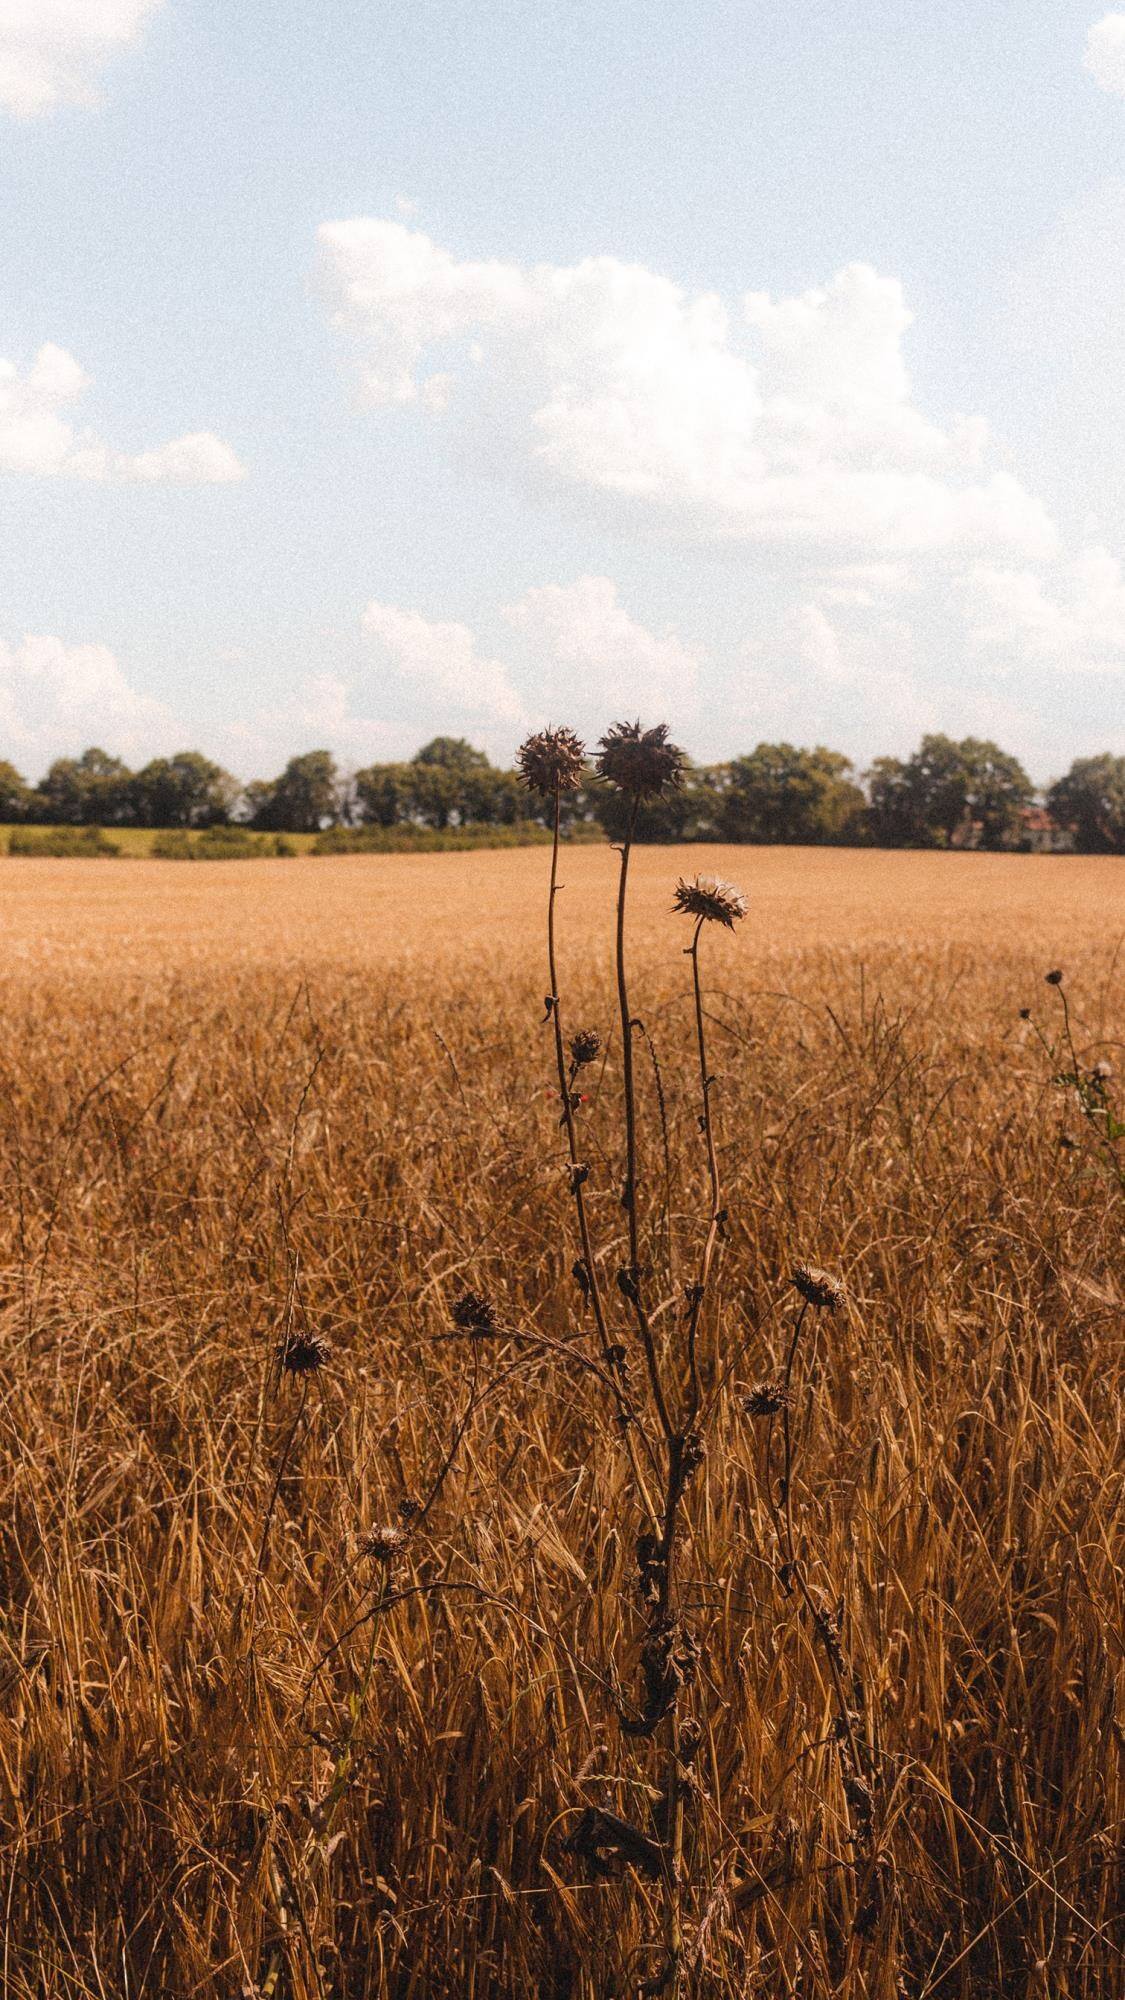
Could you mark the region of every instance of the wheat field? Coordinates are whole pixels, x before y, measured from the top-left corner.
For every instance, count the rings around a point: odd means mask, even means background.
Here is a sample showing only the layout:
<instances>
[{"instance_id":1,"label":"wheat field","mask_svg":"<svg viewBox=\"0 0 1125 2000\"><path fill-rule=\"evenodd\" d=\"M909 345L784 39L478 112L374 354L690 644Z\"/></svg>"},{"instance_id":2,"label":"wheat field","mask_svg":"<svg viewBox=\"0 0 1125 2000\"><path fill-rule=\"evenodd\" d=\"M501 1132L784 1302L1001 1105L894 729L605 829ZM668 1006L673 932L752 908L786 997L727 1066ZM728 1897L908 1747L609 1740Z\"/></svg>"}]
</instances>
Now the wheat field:
<instances>
[{"instance_id":1,"label":"wheat field","mask_svg":"<svg viewBox=\"0 0 1125 2000\"><path fill-rule=\"evenodd\" d=\"M688 1396L683 1305L719 1212L694 1361L702 1402L678 1512L674 1664L653 1700L653 1574L641 1494L666 1476L665 1440L649 1412L623 1205L622 1046L614 978L615 855L586 846L562 855L558 991L567 1026L602 1038L575 1091L584 1197L614 1359L597 1347L552 1049L545 851L233 863L0 861L4 999L0 1041L0 1331L3 1335L0 1990L16 1998L592 1999L645 1992L799 2000L1118 2000L1125 1987L1125 1612L1122 1195L1112 1148L1055 1054L1066 996L1082 1076L1121 1062L1125 1028L1125 868L1114 859L742 849L640 849L632 859L628 937L640 1168L634 1208L655 1362L676 1413ZM685 920L670 913L677 875L729 875L751 899L737 930L706 925L699 957L721 1208L711 1200ZM803 1313L790 1274L804 1264L841 1281L845 1303Z\"/></svg>"}]
</instances>

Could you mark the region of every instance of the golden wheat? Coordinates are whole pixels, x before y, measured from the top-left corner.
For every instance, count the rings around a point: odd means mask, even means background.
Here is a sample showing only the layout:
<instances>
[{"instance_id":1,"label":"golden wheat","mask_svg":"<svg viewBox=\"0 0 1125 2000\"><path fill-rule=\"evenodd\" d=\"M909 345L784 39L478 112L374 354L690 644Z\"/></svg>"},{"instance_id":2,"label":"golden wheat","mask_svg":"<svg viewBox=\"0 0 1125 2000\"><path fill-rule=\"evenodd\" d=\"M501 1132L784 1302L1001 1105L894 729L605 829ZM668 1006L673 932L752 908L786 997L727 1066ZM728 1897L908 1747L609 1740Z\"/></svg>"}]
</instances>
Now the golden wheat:
<instances>
[{"instance_id":1,"label":"golden wheat","mask_svg":"<svg viewBox=\"0 0 1125 2000\"><path fill-rule=\"evenodd\" d=\"M660 1978L662 1751L621 1731L643 1637L635 1483L597 1343L585 1341L569 1155L545 996L543 852L215 865L2 862L7 967L0 1044L3 1618L0 1624L3 1991L23 2000L60 1996L546 1996L601 2000ZM1055 1033L1048 967L1062 965L1083 1056L1121 1065L1125 880L1112 860L701 849L633 856L640 1217L670 1286L648 1302L659 1343L698 1267L712 1206L684 922L670 913L678 873L730 876L750 893L747 919L708 938L701 971L726 1237L698 1334L701 1381L720 1386L707 1454L685 1495L681 1593L698 1650L682 1810L684 1991L713 1997L1117 2000L1124 1987L1125 1603L1121 1197L1069 1092L1055 1085L1021 1005ZM567 1024L602 1037L572 1085L586 1207L607 1293L629 1259L612 952L614 858L586 848L563 854L558 947ZM838 1274L847 1303L810 1316L787 1394L796 1266ZM871 1763L870 1809L839 1751L839 1673ZM791 1531L775 1506L781 1421L792 1440ZM785 1587L788 1531L808 1592Z\"/></svg>"}]
</instances>

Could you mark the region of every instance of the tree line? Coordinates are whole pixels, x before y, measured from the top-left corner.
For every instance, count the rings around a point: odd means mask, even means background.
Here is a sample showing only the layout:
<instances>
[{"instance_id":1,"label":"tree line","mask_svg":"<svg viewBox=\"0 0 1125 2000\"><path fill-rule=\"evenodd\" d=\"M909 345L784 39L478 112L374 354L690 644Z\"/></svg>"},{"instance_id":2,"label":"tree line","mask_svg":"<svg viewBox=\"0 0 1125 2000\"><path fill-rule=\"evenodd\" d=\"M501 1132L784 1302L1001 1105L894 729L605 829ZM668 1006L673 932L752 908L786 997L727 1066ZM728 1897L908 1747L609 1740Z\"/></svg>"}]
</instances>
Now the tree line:
<instances>
[{"instance_id":1,"label":"tree line","mask_svg":"<svg viewBox=\"0 0 1125 2000\"><path fill-rule=\"evenodd\" d=\"M277 832L316 833L330 826L451 828L517 825L540 816L514 771L498 768L463 739L438 736L407 760L343 773L326 749L295 756L275 779L243 784L196 750L155 759L136 772L98 748L57 760L33 788L10 763L0 760L0 819L3 823L174 829L240 825ZM909 758L879 757L862 776L847 757L829 749L765 743L724 763L688 765L682 788L642 809L636 837L652 842L696 841L942 847L963 843L998 849L1029 844L1028 811L1039 795L1019 761L988 740L929 734ZM1125 758L1105 754L1076 760L1042 797L1052 819L1081 851L1125 853ZM620 796L596 783L591 781L566 798L566 828L573 834L600 829L612 839L623 834Z\"/></svg>"}]
</instances>

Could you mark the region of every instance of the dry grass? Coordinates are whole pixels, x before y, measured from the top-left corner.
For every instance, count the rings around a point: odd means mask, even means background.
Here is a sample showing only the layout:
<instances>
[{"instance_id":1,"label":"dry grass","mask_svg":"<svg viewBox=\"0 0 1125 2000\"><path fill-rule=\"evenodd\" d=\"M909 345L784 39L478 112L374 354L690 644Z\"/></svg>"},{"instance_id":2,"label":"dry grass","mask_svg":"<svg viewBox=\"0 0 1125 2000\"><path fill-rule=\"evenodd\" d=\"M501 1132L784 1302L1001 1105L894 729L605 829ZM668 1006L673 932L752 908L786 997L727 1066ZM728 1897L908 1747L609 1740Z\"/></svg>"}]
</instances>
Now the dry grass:
<instances>
[{"instance_id":1,"label":"dry grass","mask_svg":"<svg viewBox=\"0 0 1125 2000\"><path fill-rule=\"evenodd\" d=\"M3 1619L0 1623L3 1993L38 1996L411 1996L625 1996L659 1973L663 1885L635 1861L600 1879L566 1844L590 1805L658 1830L662 1767L654 1745L622 1735L615 1690L636 1697L636 1496L612 1411L590 1372L528 1341L446 1339L459 1293L490 1294L503 1327L570 1343L582 1318L544 1001L542 852L247 864L1 863L7 969L0 1043ZM1125 870L1111 860L705 850L634 857L642 1221L664 1302L696 1267L708 1206L684 928L667 914L676 873L715 865L752 891L741 935L706 938L704 971L728 1237L699 1338L705 1384L731 1377L686 1502L682 1595L701 1661L682 1705L702 1734L685 1800L684 1991L712 1997L1118 2000L1124 1988L1125 1596L1121 1201L1017 1010L1054 1022L1045 969L1063 964L1084 1052L1121 1062ZM793 1517L810 1580L834 1604L875 1798L873 1835L859 1838L833 1724L838 1698L817 1632L783 1580L761 1425L742 1406L748 1387L778 1374L794 1319L786 1275L801 1258L841 1273L849 1311L818 1320L794 1404ZM559 940L569 1025L596 1025L608 1046L579 1114L608 1292L626 1255L611 954L612 857L585 849L565 857ZM363 1537L428 1499L474 1391L477 1405L433 1507L387 1564L362 1553ZM278 1376L278 1339L304 1327L332 1340L329 1365L310 1377Z\"/></svg>"}]
</instances>

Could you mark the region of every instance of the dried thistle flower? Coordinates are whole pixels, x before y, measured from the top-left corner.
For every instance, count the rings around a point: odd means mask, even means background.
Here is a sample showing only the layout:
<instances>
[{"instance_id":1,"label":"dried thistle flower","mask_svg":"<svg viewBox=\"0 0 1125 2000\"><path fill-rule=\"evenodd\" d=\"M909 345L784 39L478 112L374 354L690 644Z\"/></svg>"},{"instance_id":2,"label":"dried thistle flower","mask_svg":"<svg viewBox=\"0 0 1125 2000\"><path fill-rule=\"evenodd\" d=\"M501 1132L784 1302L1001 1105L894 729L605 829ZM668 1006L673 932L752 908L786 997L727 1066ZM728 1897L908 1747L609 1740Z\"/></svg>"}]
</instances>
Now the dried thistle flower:
<instances>
[{"instance_id":1,"label":"dried thistle flower","mask_svg":"<svg viewBox=\"0 0 1125 2000\"><path fill-rule=\"evenodd\" d=\"M323 1336L309 1330L291 1334L286 1338L281 1355L281 1365L284 1371L294 1375L302 1375L317 1372L327 1364L331 1354L330 1342Z\"/></svg>"},{"instance_id":2,"label":"dried thistle flower","mask_svg":"<svg viewBox=\"0 0 1125 2000\"><path fill-rule=\"evenodd\" d=\"M494 1305L488 1297L468 1290L455 1302L452 1315L454 1324L458 1329L477 1335L490 1335L497 1331L496 1313Z\"/></svg>"},{"instance_id":3,"label":"dried thistle flower","mask_svg":"<svg viewBox=\"0 0 1125 2000\"><path fill-rule=\"evenodd\" d=\"M549 728L531 735L523 742L517 754L517 765L520 777L528 789L547 797L554 796L555 792L570 792L578 789L582 781L584 766L585 746L575 733L566 727Z\"/></svg>"},{"instance_id":4,"label":"dried thistle flower","mask_svg":"<svg viewBox=\"0 0 1125 2000\"><path fill-rule=\"evenodd\" d=\"M743 1406L749 1415L756 1418L771 1417L791 1405L793 1393L783 1384L774 1380L755 1384L743 1400Z\"/></svg>"},{"instance_id":5,"label":"dried thistle flower","mask_svg":"<svg viewBox=\"0 0 1125 2000\"><path fill-rule=\"evenodd\" d=\"M575 1033L570 1042L570 1053L572 1061L578 1067L590 1064L596 1060L601 1048L601 1038L595 1029L583 1029Z\"/></svg>"},{"instance_id":6,"label":"dried thistle flower","mask_svg":"<svg viewBox=\"0 0 1125 2000\"><path fill-rule=\"evenodd\" d=\"M1052 986L1060 986L1063 981L1063 972L1059 969L1055 969L1048 971L1045 975L1045 983Z\"/></svg>"},{"instance_id":7,"label":"dried thistle flower","mask_svg":"<svg viewBox=\"0 0 1125 2000\"><path fill-rule=\"evenodd\" d=\"M791 1282L805 1301L819 1309L834 1313L846 1304L846 1292L842 1282L825 1270L818 1267L801 1265L792 1272Z\"/></svg>"},{"instance_id":8,"label":"dried thistle flower","mask_svg":"<svg viewBox=\"0 0 1125 2000\"><path fill-rule=\"evenodd\" d=\"M361 1553L372 1560L384 1565L390 1565L400 1554L407 1540L407 1532L403 1526L384 1525L371 1530L362 1538Z\"/></svg>"},{"instance_id":9,"label":"dried thistle flower","mask_svg":"<svg viewBox=\"0 0 1125 2000\"><path fill-rule=\"evenodd\" d=\"M674 895L674 910L705 921L715 921L733 930L736 921L746 917L749 899L733 885L717 877L698 875L691 883L681 878L677 883Z\"/></svg>"},{"instance_id":10,"label":"dried thistle flower","mask_svg":"<svg viewBox=\"0 0 1125 2000\"><path fill-rule=\"evenodd\" d=\"M614 724L601 739L596 764L597 774L638 800L660 797L666 790L678 788L682 782L685 760L684 752L668 740L668 725L662 723L644 731L638 722Z\"/></svg>"}]
</instances>

